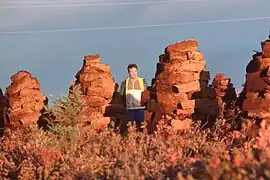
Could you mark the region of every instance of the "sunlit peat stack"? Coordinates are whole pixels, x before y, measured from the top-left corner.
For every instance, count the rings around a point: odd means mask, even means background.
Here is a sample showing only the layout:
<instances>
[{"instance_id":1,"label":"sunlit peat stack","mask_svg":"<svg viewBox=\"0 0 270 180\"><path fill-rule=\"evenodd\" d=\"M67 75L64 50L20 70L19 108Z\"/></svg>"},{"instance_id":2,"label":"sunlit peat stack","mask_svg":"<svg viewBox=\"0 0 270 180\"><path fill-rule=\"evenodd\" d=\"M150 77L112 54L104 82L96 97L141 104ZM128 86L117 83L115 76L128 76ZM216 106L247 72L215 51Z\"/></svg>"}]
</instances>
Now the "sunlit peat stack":
<instances>
[{"instance_id":1,"label":"sunlit peat stack","mask_svg":"<svg viewBox=\"0 0 270 180\"><path fill-rule=\"evenodd\" d=\"M29 72L25 71L19 71L11 77L11 84L7 88L7 99L8 117L9 121L12 126L23 125L36 125L41 115L41 111L43 110L46 97L42 94L38 80L34 77Z\"/></svg>"},{"instance_id":2,"label":"sunlit peat stack","mask_svg":"<svg viewBox=\"0 0 270 180\"><path fill-rule=\"evenodd\" d=\"M115 83L110 70L110 66L106 64L100 63L100 55L89 55L84 57L83 65L80 71L76 75L76 80L74 84L69 88L71 89L75 88L80 85L82 93L82 99L84 100L84 104L82 110L82 122L92 124L95 128L100 129L105 128L110 123L111 117L121 118L124 116L125 110L123 106L120 103L119 97L117 93L117 84Z\"/></svg>"},{"instance_id":3,"label":"sunlit peat stack","mask_svg":"<svg viewBox=\"0 0 270 180\"><path fill-rule=\"evenodd\" d=\"M243 91L240 97L240 108L247 113L247 116L252 118L269 119L270 117L270 71L269 67L270 63L270 39L266 40L261 43L262 52L258 52L253 55L253 59L249 63L246 68L246 80Z\"/></svg>"},{"instance_id":4,"label":"sunlit peat stack","mask_svg":"<svg viewBox=\"0 0 270 180\"><path fill-rule=\"evenodd\" d=\"M221 118L226 117L232 108L233 102L235 102L237 98L237 95L232 83L231 84L231 79L227 77L223 74L221 73L217 73L213 80L211 87L215 90L216 94L216 98L218 103L219 108L219 112L218 114L219 118Z\"/></svg>"},{"instance_id":5,"label":"sunlit peat stack","mask_svg":"<svg viewBox=\"0 0 270 180\"><path fill-rule=\"evenodd\" d=\"M187 127L186 122L182 122L183 120L192 122L189 118L195 113L199 116L203 116L212 112L217 105L216 103L214 90L208 87L208 82L210 78L209 72L205 71L206 65L203 53L198 51L198 42L195 40L186 40L170 45L165 48L165 53L159 56L159 63L157 64L157 68L155 78L152 83L152 91L151 89L152 97L161 105L164 114L173 114L172 123L176 129L181 129L180 127L184 123L183 126Z\"/></svg>"}]
</instances>

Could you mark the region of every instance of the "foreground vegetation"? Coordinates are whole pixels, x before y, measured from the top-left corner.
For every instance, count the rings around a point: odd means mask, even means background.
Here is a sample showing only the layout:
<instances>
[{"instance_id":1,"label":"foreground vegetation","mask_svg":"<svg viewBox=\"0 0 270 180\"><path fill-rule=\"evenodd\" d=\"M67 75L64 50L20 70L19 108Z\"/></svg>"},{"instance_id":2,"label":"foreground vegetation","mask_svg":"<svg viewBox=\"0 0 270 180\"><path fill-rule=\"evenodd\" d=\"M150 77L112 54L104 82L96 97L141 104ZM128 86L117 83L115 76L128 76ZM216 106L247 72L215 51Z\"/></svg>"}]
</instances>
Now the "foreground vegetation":
<instances>
[{"instance_id":1,"label":"foreground vegetation","mask_svg":"<svg viewBox=\"0 0 270 180\"><path fill-rule=\"evenodd\" d=\"M164 179L168 177L176 179L270 179L270 129L264 126L264 121L257 137L251 136L249 129L251 121L243 119L241 131L232 130L231 125L224 120L218 120L213 129L201 129L198 123L193 125L191 129L179 132L174 131L162 121L159 124L157 133L150 135L145 132L137 133L134 127L130 127L127 134L122 135L118 133L112 128L99 132L95 131L91 126L82 127L79 122L79 110L81 103L77 98L72 98L65 98L55 101L55 105L50 109L46 111L54 115L50 122L49 127L46 131L35 127L30 127L16 130L12 132L7 129L5 136L0 140L1 144L0 149L0 176L4 179L91 179L95 178L104 179Z\"/></svg>"}]
</instances>

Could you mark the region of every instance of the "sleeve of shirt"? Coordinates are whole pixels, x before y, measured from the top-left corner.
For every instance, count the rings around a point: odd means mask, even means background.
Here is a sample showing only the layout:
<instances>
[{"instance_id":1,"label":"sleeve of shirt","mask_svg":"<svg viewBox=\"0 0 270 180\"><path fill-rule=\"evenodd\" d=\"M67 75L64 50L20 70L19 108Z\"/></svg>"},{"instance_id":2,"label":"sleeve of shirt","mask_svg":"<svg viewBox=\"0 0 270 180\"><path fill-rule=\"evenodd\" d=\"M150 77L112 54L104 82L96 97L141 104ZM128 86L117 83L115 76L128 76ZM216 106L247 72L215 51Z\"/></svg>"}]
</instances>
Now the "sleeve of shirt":
<instances>
[{"instance_id":1,"label":"sleeve of shirt","mask_svg":"<svg viewBox=\"0 0 270 180\"><path fill-rule=\"evenodd\" d=\"M125 81L122 81L120 88L120 93L123 97L124 94L125 86Z\"/></svg>"},{"instance_id":2,"label":"sleeve of shirt","mask_svg":"<svg viewBox=\"0 0 270 180\"><path fill-rule=\"evenodd\" d=\"M145 79L143 79L144 84L144 88L147 89L148 85Z\"/></svg>"}]
</instances>

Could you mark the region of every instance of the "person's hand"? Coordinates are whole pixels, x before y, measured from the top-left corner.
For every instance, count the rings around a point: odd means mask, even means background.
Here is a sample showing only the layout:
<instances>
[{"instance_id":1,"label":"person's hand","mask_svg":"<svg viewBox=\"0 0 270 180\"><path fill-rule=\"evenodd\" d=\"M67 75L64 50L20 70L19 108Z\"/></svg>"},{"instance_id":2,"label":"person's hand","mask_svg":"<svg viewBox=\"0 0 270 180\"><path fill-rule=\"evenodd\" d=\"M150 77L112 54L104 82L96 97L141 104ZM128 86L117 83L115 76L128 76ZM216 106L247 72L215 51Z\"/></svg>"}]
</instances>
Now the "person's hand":
<instances>
[{"instance_id":1,"label":"person's hand","mask_svg":"<svg viewBox=\"0 0 270 180\"><path fill-rule=\"evenodd\" d=\"M141 95L141 105L145 105L148 101L150 98L150 91L143 91Z\"/></svg>"}]
</instances>

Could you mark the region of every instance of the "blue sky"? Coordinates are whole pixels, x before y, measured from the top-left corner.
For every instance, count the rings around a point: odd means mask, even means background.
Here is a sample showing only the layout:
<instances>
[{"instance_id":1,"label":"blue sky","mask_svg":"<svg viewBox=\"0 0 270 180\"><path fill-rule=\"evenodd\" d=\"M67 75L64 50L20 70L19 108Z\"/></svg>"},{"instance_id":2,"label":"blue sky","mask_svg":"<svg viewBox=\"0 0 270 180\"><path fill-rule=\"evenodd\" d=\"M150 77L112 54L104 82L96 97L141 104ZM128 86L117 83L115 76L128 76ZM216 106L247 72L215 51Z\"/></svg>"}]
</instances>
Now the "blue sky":
<instances>
[{"instance_id":1,"label":"blue sky","mask_svg":"<svg viewBox=\"0 0 270 180\"><path fill-rule=\"evenodd\" d=\"M188 25L164 27L107 30L43 33L21 34L5 34L1 33L9 31L42 30L85 28L94 28L98 27L139 25L182 22L206 21L270 16L269 10L270 0L229 0L225 1L217 0L209 0L193 2L112 6L61 7L49 8L22 8L22 6L38 5L43 6L42 0L32 0L35 4L21 4L11 3L11 0L0 0L0 87L4 89L10 84L10 76L20 69L28 70L40 80L41 88L45 95L51 94L58 96L68 92L69 85L77 71L81 68L84 55L99 53L102 62L110 65L115 81L119 82L127 76L126 67L128 63L138 63L140 75L146 78L149 84L154 75L159 54L163 53L165 46L186 39L193 38L199 40L199 49L204 53L208 69L212 77L218 72L222 72L231 77L235 87L240 88L245 79L245 67L251 59L254 50L260 50L260 42L267 38L270 26L270 19L251 21ZM103 3L135 2L134 0L103 0L96 3ZM89 0L74 0L74 3L56 3L59 4L82 4L89 3ZM13 2L25 2L30 0L13 0ZM148 1L160 1L158 0L144 0ZM14 7L18 8L4 8L2 7Z\"/></svg>"}]
</instances>

